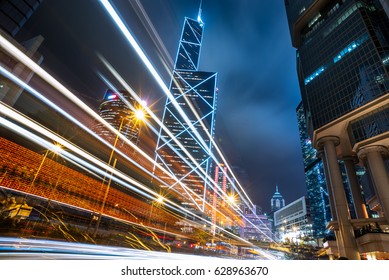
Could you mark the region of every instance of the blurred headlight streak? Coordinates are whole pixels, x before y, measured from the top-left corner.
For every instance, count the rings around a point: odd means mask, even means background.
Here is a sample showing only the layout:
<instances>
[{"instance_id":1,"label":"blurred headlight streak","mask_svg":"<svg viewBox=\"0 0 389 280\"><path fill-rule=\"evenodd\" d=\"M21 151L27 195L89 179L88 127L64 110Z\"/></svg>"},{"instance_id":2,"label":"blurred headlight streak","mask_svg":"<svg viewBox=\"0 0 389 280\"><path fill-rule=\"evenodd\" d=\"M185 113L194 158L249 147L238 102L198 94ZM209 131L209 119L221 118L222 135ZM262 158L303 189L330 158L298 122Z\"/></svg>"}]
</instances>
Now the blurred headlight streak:
<instances>
[{"instance_id":1,"label":"blurred headlight streak","mask_svg":"<svg viewBox=\"0 0 389 280\"><path fill-rule=\"evenodd\" d=\"M0 34L0 45L9 53L28 67L82 109L94 118L103 124L112 132L120 137L120 139L133 148L149 161L164 172L176 180L172 175L161 166L155 163L155 161L120 133L85 104L60 83L33 61L25 55L2 36ZM120 28L127 38L137 51L137 52L164 91L172 101L184 118L200 141L204 144L204 140L200 137L188 118L171 95L168 89L138 45L119 18L108 1L102 1L102 2ZM130 179L130 178L113 169L92 156L69 144L65 145L65 141L51 133L56 142L57 142L71 150L74 148L77 154L81 154L90 161L105 169L103 170L99 170L98 174L105 174L108 170L118 176L126 179ZM234 175L213 139L208 135L213 143L218 152L238 184L245 195L245 197L241 195L239 190L237 188L236 190L248 206L252 203ZM35 125L31 124L35 130L42 134L47 136L44 130ZM79 122L67 114L67 115L64 115L79 126ZM97 136L94 136L104 143L106 145L113 148L112 146ZM188 212L187 210L177 205L174 205L183 211ZM138 182L131 179L130 183L137 185ZM145 110L149 113L151 112L146 105ZM219 164L220 164L215 157L211 154L214 160ZM23 84L23 88L28 88L28 85ZM5 110L5 106L1 104L1 108ZM140 188L146 188L147 192L151 191L143 186ZM227 173L226 175L231 182L231 180ZM55 108L59 112L60 107ZM63 110L60 114L66 114ZM128 160L134 164L136 164L130 159ZM95 134L87 130L85 130L89 133ZM137 166L143 170L141 166L137 165ZM117 149L116 152L121 153ZM236 211L240 211L240 209L236 209ZM159 195L154 193L154 196ZM40 97L39 97L42 101L44 100ZM188 214L194 215L189 212ZM2 73L6 73L3 70ZM72 157L68 155L70 159ZM16 119L18 118L14 115Z\"/></svg>"},{"instance_id":2,"label":"blurred headlight streak","mask_svg":"<svg viewBox=\"0 0 389 280\"><path fill-rule=\"evenodd\" d=\"M50 139L54 142L59 144L69 150L70 150L89 161L82 160L80 157L73 155L64 149L59 155L70 159L101 175L105 175L114 181L133 190L141 195L150 199L153 199L160 196L160 195L152 190L108 165L77 147L36 123L5 105L0 102L0 110L1 114L13 119L27 127ZM57 149L54 144L27 130L4 118L0 117L1 125L6 127L44 147L47 149L54 151ZM188 214L210 225L214 224L169 200L165 199L164 205L176 211L179 211L184 214ZM221 231L232 236L232 237L237 238L246 243L252 244L251 243L232 234L217 225L214 225ZM108 170L110 174L106 174Z\"/></svg>"},{"instance_id":3,"label":"blurred headlight streak","mask_svg":"<svg viewBox=\"0 0 389 280\"><path fill-rule=\"evenodd\" d=\"M203 147L212 157L215 162L220 165L219 161L216 158L212 153L212 152L208 150L204 140L198 133L191 122L170 92L168 88L164 83L162 79L135 39L130 32L118 14L108 0L100 0L105 9L128 41L134 49L152 75L160 86L163 91L168 97L177 110L183 118L194 134L201 143ZM234 182L239 183L238 184L241 190L235 189L250 208L253 208L253 204L234 174L227 161L218 147L217 144L207 130L206 131L208 137L217 151L219 155L230 172L235 180L233 183L227 174L225 174L230 181L233 186L235 186ZM244 197L239 193L243 191ZM196 114L195 110L192 109L194 114Z\"/></svg>"}]
</instances>

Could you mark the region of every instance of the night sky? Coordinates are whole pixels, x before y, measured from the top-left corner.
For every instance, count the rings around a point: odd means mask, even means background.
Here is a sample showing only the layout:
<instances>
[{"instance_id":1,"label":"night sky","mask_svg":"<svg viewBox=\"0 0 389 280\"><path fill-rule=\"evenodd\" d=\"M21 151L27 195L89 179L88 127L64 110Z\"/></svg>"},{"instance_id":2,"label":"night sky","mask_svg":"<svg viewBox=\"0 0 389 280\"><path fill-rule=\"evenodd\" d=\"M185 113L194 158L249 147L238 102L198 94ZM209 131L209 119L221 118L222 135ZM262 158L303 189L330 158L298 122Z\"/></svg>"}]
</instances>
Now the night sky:
<instances>
[{"instance_id":1,"label":"night sky","mask_svg":"<svg viewBox=\"0 0 389 280\"><path fill-rule=\"evenodd\" d=\"M246 171L247 179L242 176L241 181L252 200L266 211L270 211L270 200L277 184L287 204L306 194L303 165L297 125L296 108L300 101L300 97L295 64L295 51L291 45L283 0L203 0L202 16L205 26L199 71L218 72L218 109L216 119L216 138L230 165L237 166ZM81 98L97 109L98 100L102 98L106 87L98 77L97 71L109 76L96 54L102 54L126 79L133 89L155 106L157 113L163 113L160 104L165 103L165 98L131 47L127 44L98 1L90 0L62 0L44 2L17 36L21 40L40 34L44 36L45 40L40 50L44 57L43 67L77 92ZM164 44L170 57L175 58L184 17L197 18L200 0L139 0ZM132 7L130 0L113 1L127 22L128 26L163 77L165 82L169 85L169 72L163 68L152 41Z\"/></svg>"}]
</instances>

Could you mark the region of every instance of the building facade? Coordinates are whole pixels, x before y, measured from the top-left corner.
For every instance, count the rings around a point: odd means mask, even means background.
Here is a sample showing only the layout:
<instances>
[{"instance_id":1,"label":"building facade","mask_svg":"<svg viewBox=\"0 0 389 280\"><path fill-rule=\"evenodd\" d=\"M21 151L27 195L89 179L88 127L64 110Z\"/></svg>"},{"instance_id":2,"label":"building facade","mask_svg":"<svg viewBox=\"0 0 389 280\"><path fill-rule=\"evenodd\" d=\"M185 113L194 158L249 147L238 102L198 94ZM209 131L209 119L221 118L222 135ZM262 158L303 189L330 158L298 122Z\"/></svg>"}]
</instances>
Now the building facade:
<instances>
[{"instance_id":1,"label":"building facade","mask_svg":"<svg viewBox=\"0 0 389 280\"><path fill-rule=\"evenodd\" d=\"M389 19L380 1L346 0L333 1L321 0L285 0L286 9L293 46L297 49L296 55L297 69L308 132L312 140L312 146L318 151L322 158L331 211L333 218L330 227L335 233L340 255L351 259L359 259L361 254L366 253L354 236L356 224L351 221L350 209L339 164L339 159L344 165L357 219L364 219L368 223L368 216L355 168L355 162L365 167L374 185L375 199L367 203L384 217L380 222L389 224L389 192L388 163L387 159L389 143L388 133L389 123Z\"/></svg>"},{"instance_id":2,"label":"building facade","mask_svg":"<svg viewBox=\"0 0 389 280\"><path fill-rule=\"evenodd\" d=\"M204 24L199 16L197 20L185 18L170 86L170 92L173 98L168 98L165 105L162 121L168 131L161 128L156 149L156 162L161 165L177 178L178 182L172 182L171 186L182 195L182 205L189 209L200 213L204 211L207 192L207 183L213 179L208 179L210 174L211 154L212 145L211 140L214 133L214 127L216 107L216 82L217 74L213 72L207 72L199 71L199 64ZM167 181L172 180L165 174L161 174L161 178Z\"/></svg>"},{"instance_id":3,"label":"building facade","mask_svg":"<svg viewBox=\"0 0 389 280\"><path fill-rule=\"evenodd\" d=\"M107 88L102 101L99 107L99 115L106 121L123 135L135 144L137 144L139 140L140 128L141 130L140 120L135 115L136 108L139 107L129 93L125 91L114 92L113 90ZM96 133L106 139L112 142L116 136L102 124L98 123L95 129Z\"/></svg>"},{"instance_id":4,"label":"building facade","mask_svg":"<svg viewBox=\"0 0 389 280\"><path fill-rule=\"evenodd\" d=\"M250 209L246 206L243 206L243 215L245 218L245 224L241 229L240 236L245 239L249 241L271 242L273 238L272 229L271 231L272 226L271 221L267 217L267 216L262 214L262 210L260 206L254 205L254 209Z\"/></svg>"},{"instance_id":5,"label":"building facade","mask_svg":"<svg viewBox=\"0 0 389 280\"><path fill-rule=\"evenodd\" d=\"M274 222L275 228L277 235L281 241L288 241L296 243L300 242L304 238L311 237L313 236L311 218L310 220L310 215L308 199L306 197L302 197L298 199L287 205L274 213Z\"/></svg>"},{"instance_id":6,"label":"building facade","mask_svg":"<svg viewBox=\"0 0 389 280\"><path fill-rule=\"evenodd\" d=\"M272 195L271 204L271 212L277 211L285 206L285 201L283 197L279 191L278 188L278 184L276 187L276 190L273 196Z\"/></svg>"}]
</instances>

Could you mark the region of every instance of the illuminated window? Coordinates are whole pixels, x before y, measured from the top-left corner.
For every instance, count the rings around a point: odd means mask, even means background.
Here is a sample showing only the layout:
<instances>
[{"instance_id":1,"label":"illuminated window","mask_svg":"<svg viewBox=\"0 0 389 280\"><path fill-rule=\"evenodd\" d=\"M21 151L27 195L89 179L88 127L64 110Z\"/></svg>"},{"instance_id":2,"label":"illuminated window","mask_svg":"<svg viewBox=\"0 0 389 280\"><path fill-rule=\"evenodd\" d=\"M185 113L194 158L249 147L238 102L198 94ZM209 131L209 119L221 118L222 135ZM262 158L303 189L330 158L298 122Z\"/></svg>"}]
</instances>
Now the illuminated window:
<instances>
[{"instance_id":1,"label":"illuminated window","mask_svg":"<svg viewBox=\"0 0 389 280\"><path fill-rule=\"evenodd\" d=\"M340 60L345 56L353 51L358 47L364 42L367 40L367 35L364 35L364 36L348 45L343 49L333 58L333 62L336 63Z\"/></svg>"},{"instance_id":2,"label":"illuminated window","mask_svg":"<svg viewBox=\"0 0 389 280\"><path fill-rule=\"evenodd\" d=\"M314 72L314 73L309 76L304 80L305 84L306 85L318 76L323 72L324 72L325 68L323 65L322 67L321 67Z\"/></svg>"}]
</instances>

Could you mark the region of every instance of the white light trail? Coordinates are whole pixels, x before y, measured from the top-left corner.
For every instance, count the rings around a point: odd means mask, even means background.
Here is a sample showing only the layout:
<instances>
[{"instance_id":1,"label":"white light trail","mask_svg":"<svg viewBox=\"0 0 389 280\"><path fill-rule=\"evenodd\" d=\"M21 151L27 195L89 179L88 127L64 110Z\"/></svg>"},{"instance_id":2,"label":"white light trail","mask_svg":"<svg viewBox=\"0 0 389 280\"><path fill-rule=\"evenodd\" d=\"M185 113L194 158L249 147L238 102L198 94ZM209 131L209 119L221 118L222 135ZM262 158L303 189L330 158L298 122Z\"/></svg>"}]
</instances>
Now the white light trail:
<instances>
[{"instance_id":1,"label":"white light trail","mask_svg":"<svg viewBox=\"0 0 389 280\"><path fill-rule=\"evenodd\" d=\"M150 199L154 199L160 197L160 194L154 191L103 162L64 139L56 135L52 132L10 108L2 102L0 102L0 112L4 115L43 135L56 143L80 156L78 157L63 149L59 155L67 157L89 169L101 175L105 175L114 181ZM21 127L2 117L0 117L0 124L14 131L24 137L31 140L35 143L53 151L57 150L54 144L47 141L35 134ZM219 230L224 232L234 238L251 245L251 243L239 237L234 235L222 228L213 224L204 218L195 214L166 198L163 200L165 201L164 205L176 211L179 211L184 214L188 214L212 226L216 226ZM81 159L80 157L85 158L87 161Z\"/></svg>"},{"instance_id":2,"label":"white light trail","mask_svg":"<svg viewBox=\"0 0 389 280\"><path fill-rule=\"evenodd\" d=\"M162 79L135 39L130 32L118 14L108 0L100 0L100 1L115 23L134 49L152 75L160 86L163 91L168 97L177 110L205 149L208 153L214 160L220 166L219 162L209 149L208 150L204 140L199 134L185 113L172 95L168 88L164 83ZM250 205L250 209L252 209L254 205L243 188L234 174L231 167L229 166L227 161L218 147L217 144L207 130L205 130L210 140L235 180L238 184L241 190L244 194L245 197L241 196L243 200L248 201ZM226 173L227 178L232 181ZM239 194L240 190L236 189Z\"/></svg>"},{"instance_id":3,"label":"white light trail","mask_svg":"<svg viewBox=\"0 0 389 280\"><path fill-rule=\"evenodd\" d=\"M140 149L133 143L114 128L91 109L60 83L38 65L2 36L0 34L0 45L9 53L28 67L32 70L69 99L78 106L90 115L95 119L102 123L122 140L132 147L149 161L154 164L155 164L154 160L150 157L142 150ZM155 165L160 169L166 174L170 176L172 179L177 180L172 174L159 165ZM28 85L19 80L14 76L13 80L21 85L26 86L26 88L31 89ZM46 98L42 97L41 99L42 101ZM120 151L115 149L115 151L120 153ZM194 214L188 211L188 214ZM71 120L73 121L76 119L72 118ZM190 188L189 191L194 192ZM4 74L8 71L3 71ZM107 168L105 172L109 171ZM109 143L108 145L113 148ZM7 75L10 77L13 75ZM218 212L220 211L216 209Z\"/></svg>"},{"instance_id":4,"label":"white light trail","mask_svg":"<svg viewBox=\"0 0 389 280\"><path fill-rule=\"evenodd\" d=\"M141 155L147 160L173 179L174 180L178 180L172 174L161 166L155 163L154 159L153 159L137 146L124 136L107 122L103 119L94 111L79 99L65 87L33 61L17 48L13 45L0 34L0 45L9 53L28 67L64 95L70 100L78 106L95 119L101 123L112 132L116 135L118 135L120 139L133 148Z\"/></svg>"},{"instance_id":5,"label":"white light trail","mask_svg":"<svg viewBox=\"0 0 389 280\"><path fill-rule=\"evenodd\" d=\"M73 94L65 87L44 70L38 65L14 46L2 36L0 34L0 45L8 52L40 76L56 89L63 94L70 100L76 104L95 119L102 123L112 132L117 135L119 134L119 137L129 145L135 149L150 162L155 163L150 157L125 137L122 135L114 128L91 109ZM199 136L197 132L189 120L172 96L167 88L163 83L162 79L160 78L155 70L144 54L142 55L146 60L143 62L150 67L152 67L148 69L153 73L157 74L156 78L161 86L163 85L164 92L168 94L172 99L172 103L178 106L177 110L182 113L184 118L193 129L196 136ZM164 168L157 164L155 165L168 175L175 179L176 178L172 177L170 172L166 172ZM205 142L200 136L199 139L200 141ZM216 163L217 161L215 157L211 154L214 159ZM142 52L138 45L138 51ZM209 182L213 182L212 178ZM136 43L135 40L132 42ZM213 141L211 136L211 141ZM220 150L217 148L218 152ZM236 182L239 183L237 179ZM243 193L244 191L242 187Z\"/></svg>"}]
</instances>

